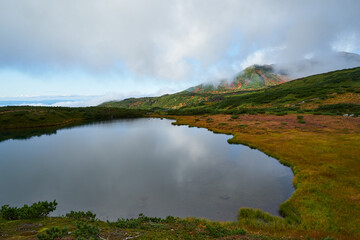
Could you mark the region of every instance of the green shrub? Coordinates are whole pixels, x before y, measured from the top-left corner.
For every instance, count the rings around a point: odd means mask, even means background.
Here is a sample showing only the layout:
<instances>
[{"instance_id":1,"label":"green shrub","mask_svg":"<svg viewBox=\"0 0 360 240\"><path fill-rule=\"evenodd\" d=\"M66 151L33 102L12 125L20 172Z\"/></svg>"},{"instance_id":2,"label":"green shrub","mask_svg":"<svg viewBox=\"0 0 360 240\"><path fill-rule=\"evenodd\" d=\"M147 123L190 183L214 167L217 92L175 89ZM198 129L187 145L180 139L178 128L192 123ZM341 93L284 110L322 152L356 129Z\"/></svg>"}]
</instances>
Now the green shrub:
<instances>
[{"instance_id":1,"label":"green shrub","mask_svg":"<svg viewBox=\"0 0 360 240\"><path fill-rule=\"evenodd\" d=\"M139 218L134 218L126 219L122 218L117 220L115 223L116 226L122 228L137 228L141 227L143 223L166 223L175 222L175 220L176 218L169 216L165 219L163 219L155 217L148 217L141 213L140 213L138 217Z\"/></svg>"},{"instance_id":2,"label":"green shrub","mask_svg":"<svg viewBox=\"0 0 360 240\"><path fill-rule=\"evenodd\" d=\"M238 213L238 221L240 224L244 224L250 226L262 227L267 226L275 227L279 229L287 228L287 224L285 220L279 217L273 216L266 212L264 212L258 209L246 208L241 208Z\"/></svg>"},{"instance_id":3,"label":"green shrub","mask_svg":"<svg viewBox=\"0 0 360 240\"><path fill-rule=\"evenodd\" d=\"M73 232L73 236L78 239L99 239L98 235L100 231L100 229L99 227L95 225L91 225L83 222L78 222L76 227L77 229Z\"/></svg>"},{"instance_id":4,"label":"green shrub","mask_svg":"<svg viewBox=\"0 0 360 240\"><path fill-rule=\"evenodd\" d=\"M339 104L334 104L322 105L315 109L315 112L330 113L336 114L338 115L346 113L354 113L356 116L358 112L359 114L360 112L360 106L359 104L345 103L337 103Z\"/></svg>"},{"instance_id":5,"label":"green shrub","mask_svg":"<svg viewBox=\"0 0 360 240\"><path fill-rule=\"evenodd\" d=\"M206 229L208 232L210 236L217 237L222 237L232 235L245 235L246 233L247 232L243 229L229 229L221 225L216 223L217 224L206 224Z\"/></svg>"},{"instance_id":6,"label":"green shrub","mask_svg":"<svg viewBox=\"0 0 360 240\"><path fill-rule=\"evenodd\" d=\"M44 202L33 203L30 207L27 205L22 206L24 207L19 208L15 207L11 207L8 205L3 205L0 212L2 217L3 218L7 220L28 219L33 219L37 218L46 217L48 214L56 209L57 203L55 199L53 202L43 201Z\"/></svg>"},{"instance_id":7,"label":"green shrub","mask_svg":"<svg viewBox=\"0 0 360 240\"><path fill-rule=\"evenodd\" d=\"M302 115L298 115L297 118L298 120L302 120L304 117Z\"/></svg>"},{"instance_id":8,"label":"green shrub","mask_svg":"<svg viewBox=\"0 0 360 240\"><path fill-rule=\"evenodd\" d=\"M76 211L78 212L72 211L71 212L66 214L66 217L71 219L78 220L85 220L94 221L96 216L97 215L91 212L92 211L87 211L86 213L82 211Z\"/></svg>"},{"instance_id":9,"label":"green shrub","mask_svg":"<svg viewBox=\"0 0 360 240\"><path fill-rule=\"evenodd\" d=\"M39 240L59 240L68 235L68 231L67 227L65 227L61 230L56 227L52 227L49 229L47 229L45 233L39 234L36 235Z\"/></svg>"}]
</instances>

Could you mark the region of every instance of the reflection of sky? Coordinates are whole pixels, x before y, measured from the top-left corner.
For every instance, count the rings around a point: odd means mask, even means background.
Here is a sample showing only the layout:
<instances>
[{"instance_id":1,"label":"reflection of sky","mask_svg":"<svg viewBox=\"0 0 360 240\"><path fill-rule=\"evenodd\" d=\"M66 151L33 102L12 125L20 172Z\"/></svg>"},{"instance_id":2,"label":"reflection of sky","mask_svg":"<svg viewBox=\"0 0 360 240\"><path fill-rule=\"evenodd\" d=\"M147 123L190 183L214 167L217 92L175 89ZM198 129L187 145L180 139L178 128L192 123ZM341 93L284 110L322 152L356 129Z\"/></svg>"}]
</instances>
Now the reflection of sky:
<instances>
[{"instance_id":1,"label":"reflection of sky","mask_svg":"<svg viewBox=\"0 0 360 240\"><path fill-rule=\"evenodd\" d=\"M59 203L57 214L63 214L71 210L92 210L100 216L110 218L135 216L141 212L151 216L194 216L220 220L235 220L238 208L245 206L260 208L277 215L278 206L290 196L293 191L291 180L293 176L290 169L279 164L277 160L271 158L260 152L241 145L231 145L226 142L229 136L210 133L205 129L189 128L185 126L172 126L168 120L150 119L117 121L110 123L88 125L59 131L56 135L36 137L25 141L11 140L0 143L0 193L0 204L20 205L40 200L51 200L56 199Z\"/></svg>"}]
</instances>

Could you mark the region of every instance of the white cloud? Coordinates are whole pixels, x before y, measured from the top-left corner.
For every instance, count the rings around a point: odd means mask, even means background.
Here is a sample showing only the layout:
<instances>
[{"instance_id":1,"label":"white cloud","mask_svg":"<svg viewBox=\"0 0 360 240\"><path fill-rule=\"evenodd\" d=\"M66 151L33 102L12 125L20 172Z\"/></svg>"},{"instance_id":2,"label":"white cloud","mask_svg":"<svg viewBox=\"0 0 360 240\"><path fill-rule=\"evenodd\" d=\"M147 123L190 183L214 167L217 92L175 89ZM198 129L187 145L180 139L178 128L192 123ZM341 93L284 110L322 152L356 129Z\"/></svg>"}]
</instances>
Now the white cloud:
<instances>
[{"instance_id":1,"label":"white cloud","mask_svg":"<svg viewBox=\"0 0 360 240\"><path fill-rule=\"evenodd\" d=\"M65 0L59 1L37 0L30 1L24 0L12 1L0 0L0 68L11 67L21 71L66 71L79 68L89 71L112 71L122 65L140 80L148 78L186 81L206 76L210 78L222 71L214 71L224 62L230 66L225 72L234 74L245 66L254 63L269 63L274 59L280 61L292 61L313 52L315 56L325 55L332 50L332 45L336 40L335 49L351 50L359 49L359 39L360 29L358 13L360 1L354 0L337 1L333 0L324 1L320 0L273 1L263 0L252 1L230 0L181 0L132 0L127 1L109 0L105 1L91 0ZM230 57L225 54L233 43L239 45L239 53L234 57ZM196 69L187 59L194 59L199 63ZM350 40L337 40L351 32ZM285 46L287 48L272 50L278 46ZM276 52L276 59L272 54Z\"/></svg>"},{"instance_id":2,"label":"white cloud","mask_svg":"<svg viewBox=\"0 0 360 240\"><path fill-rule=\"evenodd\" d=\"M249 55L248 55L246 59L240 63L241 69L244 69L252 65L257 64L263 65L266 64L274 64L278 61L278 57L279 51L283 51L287 47L274 47L276 48L271 48L261 49L254 52Z\"/></svg>"},{"instance_id":3,"label":"white cloud","mask_svg":"<svg viewBox=\"0 0 360 240\"><path fill-rule=\"evenodd\" d=\"M355 33L353 32L342 36L340 36L333 42L332 47L335 51L337 51L342 52L340 51L348 52L359 53L360 55L360 37L359 35L360 33Z\"/></svg>"}]
</instances>

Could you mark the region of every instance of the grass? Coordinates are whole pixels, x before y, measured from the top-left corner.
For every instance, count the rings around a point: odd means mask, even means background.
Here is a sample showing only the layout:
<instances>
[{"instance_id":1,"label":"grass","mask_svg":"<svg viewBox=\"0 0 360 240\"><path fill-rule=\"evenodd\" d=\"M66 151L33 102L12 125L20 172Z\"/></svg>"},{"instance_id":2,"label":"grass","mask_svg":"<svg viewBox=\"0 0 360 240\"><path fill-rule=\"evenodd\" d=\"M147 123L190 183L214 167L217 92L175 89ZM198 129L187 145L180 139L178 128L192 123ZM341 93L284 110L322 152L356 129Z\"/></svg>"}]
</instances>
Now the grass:
<instances>
[{"instance_id":1,"label":"grass","mask_svg":"<svg viewBox=\"0 0 360 240\"><path fill-rule=\"evenodd\" d=\"M91 236L95 238L110 239L129 239L133 238L138 239L217 239L220 237L223 239L279 239L274 237L270 237L265 235L249 233L237 223L233 222L228 222L224 223L209 221L204 219L188 218L182 219L174 217L161 218L149 217L140 214L138 218L126 219L120 219L114 222L107 222L96 220L91 222L87 221L80 221L65 217L50 217L37 219L6 221L0 218L0 239L37 239L36 236L40 239L45 239L50 236L61 236L61 239L78 239L75 237L82 237Z\"/></svg>"}]
</instances>

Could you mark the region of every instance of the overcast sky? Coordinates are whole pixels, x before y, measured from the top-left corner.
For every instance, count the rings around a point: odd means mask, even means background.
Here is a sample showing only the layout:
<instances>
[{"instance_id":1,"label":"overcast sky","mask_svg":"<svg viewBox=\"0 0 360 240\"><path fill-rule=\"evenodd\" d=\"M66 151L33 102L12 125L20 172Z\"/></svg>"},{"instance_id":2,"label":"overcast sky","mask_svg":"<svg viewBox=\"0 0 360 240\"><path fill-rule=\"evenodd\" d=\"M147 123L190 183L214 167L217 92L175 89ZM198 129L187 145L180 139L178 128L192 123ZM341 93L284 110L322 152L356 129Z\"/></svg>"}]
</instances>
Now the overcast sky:
<instances>
[{"instance_id":1,"label":"overcast sky","mask_svg":"<svg viewBox=\"0 0 360 240\"><path fill-rule=\"evenodd\" d=\"M306 58L327 59L337 51L360 53L360 0L272 0L253 0L249 1L235 0L65 0L58 1L46 0L0 0L0 99L53 96L100 96L101 101L113 98L147 95L155 95L179 91L199 83L232 76L251 64L286 64Z\"/></svg>"}]
</instances>

